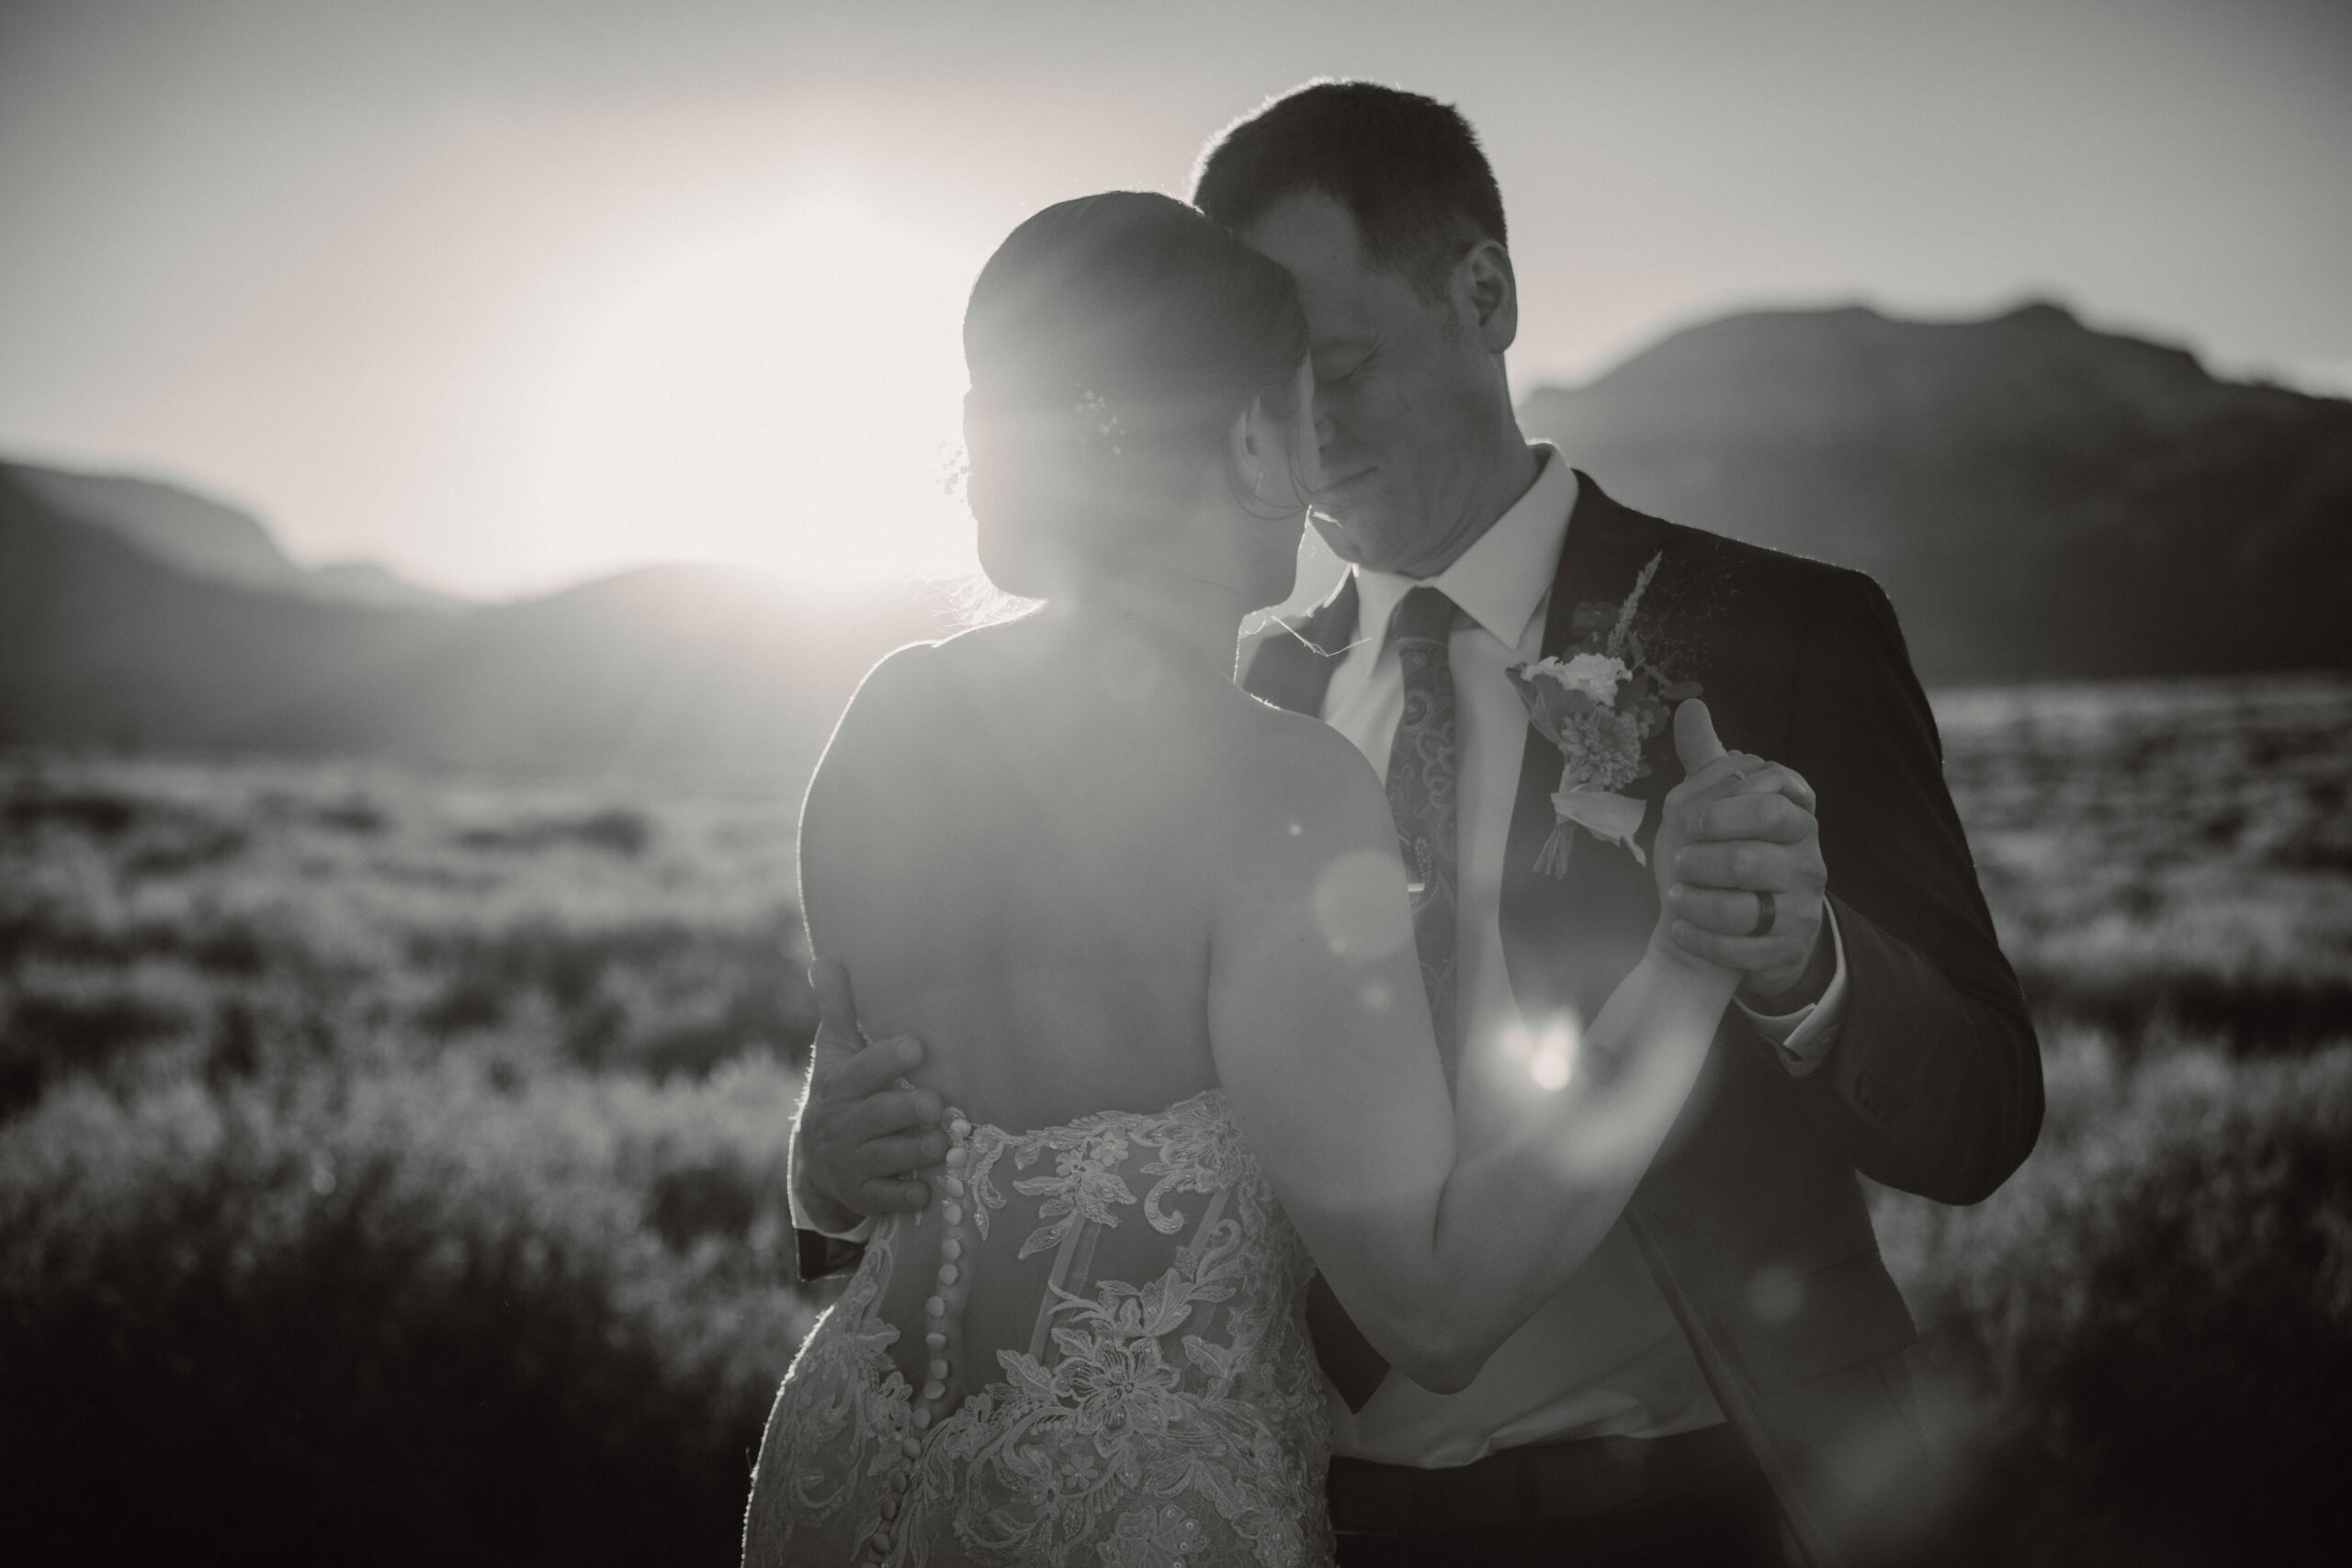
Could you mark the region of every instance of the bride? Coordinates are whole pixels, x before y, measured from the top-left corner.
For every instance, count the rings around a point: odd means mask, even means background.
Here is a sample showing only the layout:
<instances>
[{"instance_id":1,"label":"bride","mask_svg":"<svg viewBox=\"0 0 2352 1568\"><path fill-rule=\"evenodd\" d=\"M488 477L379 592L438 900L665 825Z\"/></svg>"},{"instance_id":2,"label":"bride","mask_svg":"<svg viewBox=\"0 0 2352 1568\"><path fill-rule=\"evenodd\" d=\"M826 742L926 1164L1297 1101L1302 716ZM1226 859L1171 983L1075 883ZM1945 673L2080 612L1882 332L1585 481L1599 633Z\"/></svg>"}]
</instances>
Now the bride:
<instances>
[{"instance_id":1,"label":"bride","mask_svg":"<svg viewBox=\"0 0 2352 1568\"><path fill-rule=\"evenodd\" d=\"M1303 1304L1318 1269L1363 1336L1406 1377L1451 1392L1586 1258L1622 1210L1690 1087L1737 977L1687 954L1662 931L1588 1031L1573 1077L1479 1147L1458 1139L1415 955L1406 874L1380 780L1338 732L1243 694L1232 679L1242 616L1287 595L1317 463L1306 326L1285 272L1170 197L1115 192L1055 205L1018 227L979 274L967 312L968 489L986 570L1001 589L1045 602L1027 616L891 655L868 676L821 761L802 817L803 906L819 958L849 965L866 1024L931 1043L922 1080L944 1098L949 1148L930 1211L882 1220L854 1277L792 1366L770 1418L748 1509L747 1563L1327 1564L1325 1395ZM1653 866L1671 866L1683 807L1732 785L1731 758L1700 768L1669 796Z\"/></svg>"}]
</instances>

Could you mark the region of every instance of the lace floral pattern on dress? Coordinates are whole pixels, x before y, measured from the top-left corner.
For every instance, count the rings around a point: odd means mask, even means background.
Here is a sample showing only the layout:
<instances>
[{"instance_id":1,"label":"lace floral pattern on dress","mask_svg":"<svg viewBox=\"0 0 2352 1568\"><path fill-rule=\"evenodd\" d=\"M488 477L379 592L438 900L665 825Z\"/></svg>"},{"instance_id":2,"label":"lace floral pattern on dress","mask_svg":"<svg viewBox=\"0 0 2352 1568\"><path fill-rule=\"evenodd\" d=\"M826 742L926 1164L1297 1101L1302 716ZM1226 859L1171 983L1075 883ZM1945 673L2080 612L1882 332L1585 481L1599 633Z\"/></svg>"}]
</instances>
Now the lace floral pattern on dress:
<instances>
[{"instance_id":1,"label":"lace floral pattern on dress","mask_svg":"<svg viewBox=\"0 0 2352 1568\"><path fill-rule=\"evenodd\" d=\"M1012 1203L999 1179L1007 1156L1014 1172L1052 1166L1010 1180L1012 1193L1036 1201L1035 1221L1010 1261L1055 1254L1030 1346L962 1346L976 1366L989 1349L1001 1374L926 1429L910 1414L910 1391L888 1355L900 1332L877 1314L904 1220L884 1224L843 1296L813 1334L781 1390L755 1482L747 1562L878 1562L920 1568L1022 1563L1139 1568L1291 1568L1331 1562L1322 1489L1329 1448L1321 1380L1305 1333L1302 1300L1311 1264L1239 1135L1222 1091L1211 1090L1154 1113L1108 1112L1018 1135L977 1124L957 1140L968 1216L980 1239L967 1266L990 1268L989 1222ZM1143 1280L1088 1277L1101 1233L1123 1228L1122 1256L1133 1259L1145 1235L1164 1268ZM1170 1205L1179 1192L1201 1196L1197 1215Z\"/></svg>"}]
</instances>

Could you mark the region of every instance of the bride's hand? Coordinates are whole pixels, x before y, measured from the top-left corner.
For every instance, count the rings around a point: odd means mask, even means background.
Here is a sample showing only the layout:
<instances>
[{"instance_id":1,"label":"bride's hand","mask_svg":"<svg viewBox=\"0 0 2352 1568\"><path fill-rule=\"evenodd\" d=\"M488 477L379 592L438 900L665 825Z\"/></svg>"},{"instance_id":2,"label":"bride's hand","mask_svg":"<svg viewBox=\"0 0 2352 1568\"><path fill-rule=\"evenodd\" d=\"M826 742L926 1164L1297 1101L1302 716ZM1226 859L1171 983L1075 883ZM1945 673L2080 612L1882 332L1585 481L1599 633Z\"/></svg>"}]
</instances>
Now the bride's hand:
<instances>
[{"instance_id":1,"label":"bride's hand","mask_svg":"<svg viewBox=\"0 0 2352 1568\"><path fill-rule=\"evenodd\" d=\"M1651 941L1652 952L1711 978L1736 984L1740 973L1702 958L1675 941L1670 931L1678 917L1675 907L1676 861L1690 837L1692 813L1708 803L1737 792L1746 775L1764 768L1763 760L1748 753L1726 750L1715 733L1704 701L1690 698L1678 705L1673 719L1675 745L1686 775L1662 802L1659 829L1651 851L1651 867L1659 900L1659 918Z\"/></svg>"}]
</instances>

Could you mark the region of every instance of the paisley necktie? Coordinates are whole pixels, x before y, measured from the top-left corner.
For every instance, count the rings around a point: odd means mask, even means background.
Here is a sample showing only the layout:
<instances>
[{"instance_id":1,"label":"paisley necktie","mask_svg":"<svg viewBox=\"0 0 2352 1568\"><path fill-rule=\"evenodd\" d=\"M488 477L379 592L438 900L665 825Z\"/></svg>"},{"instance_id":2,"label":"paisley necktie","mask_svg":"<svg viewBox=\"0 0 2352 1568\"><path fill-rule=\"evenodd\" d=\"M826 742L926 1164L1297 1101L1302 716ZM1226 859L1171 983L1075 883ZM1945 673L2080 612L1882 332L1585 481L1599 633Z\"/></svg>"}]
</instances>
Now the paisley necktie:
<instances>
[{"instance_id":1,"label":"paisley necktie","mask_svg":"<svg viewBox=\"0 0 2352 1568\"><path fill-rule=\"evenodd\" d=\"M1457 935L1458 880L1458 756L1456 707L1447 645L1457 608L1441 590L1426 584L1411 589L1397 604L1389 627L1399 667L1404 705L1387 761L1386 794L1412 889L1411 906L1416 944L1442 1065L1449 1089L1454 1084L1459 1048Z\"/></svg>"}]
</instances>

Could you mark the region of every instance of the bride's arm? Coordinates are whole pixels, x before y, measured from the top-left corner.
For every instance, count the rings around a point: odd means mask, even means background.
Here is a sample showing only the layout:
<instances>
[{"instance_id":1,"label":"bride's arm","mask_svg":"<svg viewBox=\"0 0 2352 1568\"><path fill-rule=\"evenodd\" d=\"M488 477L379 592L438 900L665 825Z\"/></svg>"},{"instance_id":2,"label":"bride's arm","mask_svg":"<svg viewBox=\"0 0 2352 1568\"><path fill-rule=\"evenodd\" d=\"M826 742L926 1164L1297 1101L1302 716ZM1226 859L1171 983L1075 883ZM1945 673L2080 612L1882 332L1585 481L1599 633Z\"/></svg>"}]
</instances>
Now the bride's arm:
<instances>
[{"instance_id":1,"label":"bride's arm","mask_svg":"<svg viewBox=\"0 0 2352 1568\"><path fill-rule=\"evenodd\" d=\"M1300 723L1235 772L1227 806L1209 988L1211 1042L1223 1084L1275 1191L1354 1322L1398 1370L1439 1393L1464 1387L1496 1348L1583 1263L1621 1213L1690 1089L1737 977L1687 954L1661 932L1586 1032L1572 1077L1492 1145L1463 1147L1435 1053L1392 822L1376 780L1358 752L1324 726ZM1703 773L1679 788L1668 814L1714 782ZM1669 864L1675 843L1663 833L1657 859Z\"/></svg>"},{"instance_id":2,"label":"bride's arm","mask_svg":"<svg viewBox=\"0 0 2352 1568\"><path fill-rule=\"evenodd\" d=\"M929 779L934 765L912 744L927 732L926 709L940 687L936 648L921 644L900 649L876 664L848 704L812 777L802 808L798 839L799 903L816 964L810 974L821 1011L807 1089L795 1124L787 1181L796 1218L835 1238L861 1235L859 1222L890 1213L921 1211L931 1201L930 1186L921 1175L945 1153L939 1095L902 1081L924 1060L924 1045L908 1035L866 1041L849 992L849 975L842 963L855 936L860 904L900 905L889 884L911 879L903 856L873 852L867 846L892 834L883 804L910 779Z\"/></svg>"}]
</instances>

